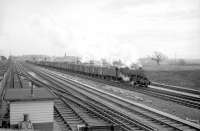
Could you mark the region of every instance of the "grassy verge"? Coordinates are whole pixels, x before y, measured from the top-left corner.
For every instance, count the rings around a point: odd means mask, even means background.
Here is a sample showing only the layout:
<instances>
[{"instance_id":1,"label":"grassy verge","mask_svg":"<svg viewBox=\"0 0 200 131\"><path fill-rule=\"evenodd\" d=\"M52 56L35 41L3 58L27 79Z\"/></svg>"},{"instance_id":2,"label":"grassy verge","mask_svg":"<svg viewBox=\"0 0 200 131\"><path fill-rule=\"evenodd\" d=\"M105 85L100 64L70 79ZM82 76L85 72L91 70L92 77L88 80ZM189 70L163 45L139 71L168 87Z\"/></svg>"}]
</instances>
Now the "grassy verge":
<instances>
[{"instance_id":1,"label":"grassy verge","mask_svg":"<svg viewBox=\"0 0 200 131\"><path fill-rule=\"evenodd\" d=\"M156 67L156 65L153 69L153 67L145 67L145 72L148 78L153 81L162 83L167 84L178 86L182 86L184 87L191 88L195 89L200 90L200 66L198 67L193 68L190 66L175 66L177 67L169 66L162 66Z\"/></svg>"}]
</instances>

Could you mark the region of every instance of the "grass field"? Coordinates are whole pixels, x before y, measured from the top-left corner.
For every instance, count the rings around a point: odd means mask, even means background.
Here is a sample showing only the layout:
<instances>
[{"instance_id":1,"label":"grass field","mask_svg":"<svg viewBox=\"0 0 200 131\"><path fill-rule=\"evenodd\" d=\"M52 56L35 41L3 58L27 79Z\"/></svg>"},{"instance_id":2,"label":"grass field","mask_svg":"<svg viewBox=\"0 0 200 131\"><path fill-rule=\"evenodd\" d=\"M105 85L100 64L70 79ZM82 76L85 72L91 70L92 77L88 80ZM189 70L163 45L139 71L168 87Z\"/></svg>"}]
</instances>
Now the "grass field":
<instances>
[{"instance_id":1,"label":"grass field","mask_svg":"<svg viewBox=\"0 0 200 131\"><path fill-rule=\"evenodd\" d=\"M191 88L195 89L200 90L200 65L179 66L171 65L161 65L159 66L148 66L144 67L145 72L149 79L156 82L173 85L187 87L187 88Z\"/></svg>"}]
</instances>

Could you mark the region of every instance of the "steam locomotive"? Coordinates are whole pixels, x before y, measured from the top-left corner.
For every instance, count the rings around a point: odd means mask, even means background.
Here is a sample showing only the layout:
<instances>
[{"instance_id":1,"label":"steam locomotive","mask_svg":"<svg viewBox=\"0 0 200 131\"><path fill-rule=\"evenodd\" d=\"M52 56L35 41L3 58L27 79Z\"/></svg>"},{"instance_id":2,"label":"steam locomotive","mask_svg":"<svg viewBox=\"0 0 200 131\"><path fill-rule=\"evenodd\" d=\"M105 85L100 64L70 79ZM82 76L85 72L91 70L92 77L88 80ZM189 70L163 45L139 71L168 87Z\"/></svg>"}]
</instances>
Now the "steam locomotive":
<instances>
[{"instance_id":1,"label":"steam locomotive","mask_svg":"<svg viewBox=\"0 0 200 131\"><path fill-rule=\"evenodd\" d=\"M130 84L134 86L135 87L139 86L148 87L149 84L150 86L150 82L144 73L143 68L131 69L127 67L123 67L105 66L99 66L87 64L79 64L64 62L56 62L40 61L36 61L33 63L42 66L49 67L53 68L60 69L71 72L76 73L82 74L94 77L96 77L104 79L113 80L121 82L125 82Z\"/></svg>"}]
</instances>

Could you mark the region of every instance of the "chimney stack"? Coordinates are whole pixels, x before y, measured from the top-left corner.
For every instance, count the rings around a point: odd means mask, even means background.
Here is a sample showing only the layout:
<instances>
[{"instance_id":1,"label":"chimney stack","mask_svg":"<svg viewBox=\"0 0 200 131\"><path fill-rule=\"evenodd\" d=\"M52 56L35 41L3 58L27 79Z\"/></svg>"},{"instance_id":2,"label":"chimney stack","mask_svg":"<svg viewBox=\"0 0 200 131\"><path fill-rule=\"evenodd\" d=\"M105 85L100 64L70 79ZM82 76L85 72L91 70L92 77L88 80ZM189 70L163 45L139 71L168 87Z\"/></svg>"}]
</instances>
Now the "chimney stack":
<instances>
[{"instance_id":1,"label":"chimney stack","mask_svg":"<svg viewBox=\"0 0 200 131\"><path fill-rule=\"evenodd\" d=\"M33 86L34 86L32 82L31 81L29 85L31 86L31 95L33 98L34 95L33 90Z\"/></svg>"}]
</instances>

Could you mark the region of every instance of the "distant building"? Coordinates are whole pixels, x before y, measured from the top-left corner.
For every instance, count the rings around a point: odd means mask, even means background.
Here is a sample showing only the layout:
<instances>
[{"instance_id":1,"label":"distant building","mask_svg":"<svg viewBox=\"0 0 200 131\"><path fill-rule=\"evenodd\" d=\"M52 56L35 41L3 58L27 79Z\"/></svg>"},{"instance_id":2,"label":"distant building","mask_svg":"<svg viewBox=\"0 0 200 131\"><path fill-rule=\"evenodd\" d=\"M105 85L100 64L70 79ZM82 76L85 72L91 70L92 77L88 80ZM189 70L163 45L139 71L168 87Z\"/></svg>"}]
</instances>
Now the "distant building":
<instances>
[{"instance_id":1,"label":"distant building","mask_svg":"<svg viewBox=\"0 0 200 131\"><path fill-rule=\"evenodd\" d=\"M44 55L23 55L22 56L18 56L15 58L19 60L23 60L26 61L24 60L35 61L51 61L51 57Z\"/></svg>"},{"instance_id":2,"label":"distant building","mask_svg":"<svg viewBox=\"0 0 200 131\"><path fill-rule=\"evenodd\" d=\"M53 60L53 61L58 62L65 62L76 63L80 63L80 59L81 61L80 57L74 56L66 56L66 55L63 57L55 57Z\"/></svg>"}]
</instances>

